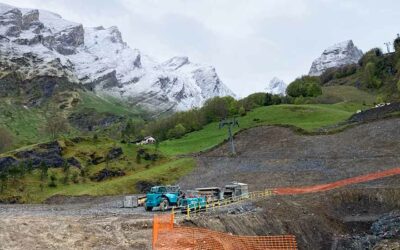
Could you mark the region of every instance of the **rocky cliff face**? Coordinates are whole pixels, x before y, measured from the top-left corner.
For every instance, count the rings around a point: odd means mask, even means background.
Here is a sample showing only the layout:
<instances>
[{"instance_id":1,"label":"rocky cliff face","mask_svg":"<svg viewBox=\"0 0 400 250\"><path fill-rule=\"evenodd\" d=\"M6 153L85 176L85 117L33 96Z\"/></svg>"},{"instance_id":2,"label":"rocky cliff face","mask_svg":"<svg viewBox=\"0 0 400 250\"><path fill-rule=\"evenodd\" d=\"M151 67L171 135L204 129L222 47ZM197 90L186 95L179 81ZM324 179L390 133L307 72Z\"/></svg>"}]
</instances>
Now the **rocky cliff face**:
<instances>
[{"instance_id":1,"label":"rocky cliff face","mask_svg":"<svg viewBox=\"0 0 400 250\"><path fill-rule=\"evenodd\" d=\"M357 63L362 56L363 55L362 51L355 46L352 40L348 40L334 45L324 50L321 56L314 61L309 72L309 75L314 76L318 76L322 74L326 69L331 68L338 67L350 64Z\"/></svg>"},{"instance_id":2,"label":"rocky cliff face","mask_svg":"<svg viewBox=\"0 0 400 250\"><path fill-rule=\"evenodd\" d=\"M86 28L80 24L64 20L57 14L46 11L18 8L0 3L0 77L15 72L24 80L42 76L63 77L74 83L80 83L101 96L112 96L126 101L126 102L162 112L172 110L184 110L202 105L206 99L216 96L234 95L232 91L223 84L216 72L215 68L190 62L187 57L175 57L165 62L160 63L136 49L132 49L123 41L122 36L117 27L106 28L102 27Z\"/></svg>"}]
</instances>

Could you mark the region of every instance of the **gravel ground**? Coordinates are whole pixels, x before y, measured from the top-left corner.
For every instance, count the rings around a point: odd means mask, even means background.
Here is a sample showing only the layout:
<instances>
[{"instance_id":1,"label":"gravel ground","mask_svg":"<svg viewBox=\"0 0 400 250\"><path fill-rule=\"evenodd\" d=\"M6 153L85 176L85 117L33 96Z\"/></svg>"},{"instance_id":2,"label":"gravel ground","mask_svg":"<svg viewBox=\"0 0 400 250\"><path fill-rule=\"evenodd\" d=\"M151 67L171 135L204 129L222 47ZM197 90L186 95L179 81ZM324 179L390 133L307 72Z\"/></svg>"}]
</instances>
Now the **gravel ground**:
<instances>
[{"instance_id":1,"label":"gravel ground","mask_svg":"<svg viewBox=\"0 0 400 250\"><path fill-rule=\"evenodd\" d=\"M123 196L111 196L107 197L81 197L77 198L57 197L57 204L0 204L0 249L151 249L152 217L159 212L145 212L144 207L134 208L122 208L122 202Z\"/></svg>"},{"instance_id":2,"label":"gravel ground","mask_svg":"<svg viewBox=\"0 0 400 250\"><path fill-rule=\"evenodd\" d=\"M88 202L76 202L69 205L67 197L64 202L58 202L62 204L0 204L0 216L14 215L25 216L82 216L91 215L95 216L116 215L129 215L147 218L151 217L153 213L146 212L143 207L135 208L123 208L123 196L111 196L107 197L99 197L93 198Z\"/></svg>"}]
</instances>

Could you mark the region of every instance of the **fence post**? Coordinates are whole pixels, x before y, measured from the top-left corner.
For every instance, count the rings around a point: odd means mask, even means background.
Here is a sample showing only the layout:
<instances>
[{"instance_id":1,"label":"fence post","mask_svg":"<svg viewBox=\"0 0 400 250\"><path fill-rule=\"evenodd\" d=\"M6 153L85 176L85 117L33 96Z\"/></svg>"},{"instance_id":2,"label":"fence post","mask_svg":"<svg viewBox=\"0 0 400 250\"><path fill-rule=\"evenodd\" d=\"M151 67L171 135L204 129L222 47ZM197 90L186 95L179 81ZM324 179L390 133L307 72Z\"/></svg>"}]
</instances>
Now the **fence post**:
<instances>
[{"instance_id":1,"label":"fence post","mask_svg":"<svg viewBox=\"0 0 400 250\"><path fill-rule=\"evenodd\" d=\"M190 219L190 209L188 204L187 207L187 219Z\"/></svg>"},{"instance_id":2,"label":"fence post","mask_svg":"<svg viewBox=\"0 0 400 250\"><path fill-rule=\"evenodd\" d=\"M158 237L158 217L155 215L154 214L153 221L153 237L152 241L153 249L155 249L156 242Z\"/></svg>"}]
</instances>

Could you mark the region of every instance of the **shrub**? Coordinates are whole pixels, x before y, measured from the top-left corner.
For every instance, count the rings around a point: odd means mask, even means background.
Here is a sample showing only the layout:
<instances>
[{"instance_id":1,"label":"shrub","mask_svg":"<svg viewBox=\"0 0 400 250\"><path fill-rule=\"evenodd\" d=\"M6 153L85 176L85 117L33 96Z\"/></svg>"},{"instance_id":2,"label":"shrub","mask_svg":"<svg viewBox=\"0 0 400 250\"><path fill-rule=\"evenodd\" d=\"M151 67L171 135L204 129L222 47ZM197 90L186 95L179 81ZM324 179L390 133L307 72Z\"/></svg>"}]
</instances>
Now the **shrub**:
<instances>
[{"instance_id":1,"label":"shrub","mask_svg":"<svg viewBox=\"0 0 400 250\"><path fill-rule=\"evenodd\" d=\"M322 90L319 84L319 78L317 77L304 76L300 78L297 78L296 80L289 84L286 91L289 96L294 97L314 97L322 94Z\"/></svg>"},{"instance_id":2,"label":"shrub","mask_svg":"<svg viewBox=\"0 0 400 250\"><path fill-rule=\"evenodd\" d=\"M334 79L335 71L336 73L336 68L329 68L325 70L319 77L322 84L326 83Z\"/></svg>"},{"instance_id":3,"label":"shrub","mask_svg":"<svg viewBox=\"0 0 400 250\"><path fill-rule=\"evenodd\" d=\"M242 105L239 109L239 115L241 116L245 116L246 115L246 111L244 107Z\"/></svg>"},{"instance_id":4,"label":"shrub","mask_svg":"<svg viewBox=\"0 0 400 250\"><path fill-rule=\"evenodd\" d=\"M355 73L356 73L357 69L358 68L356 64L350 64L338 68L335 73L335 78L339 79L340 78L346 77Z\"/></svg>"},{"instance_id":5,"label":"shrub","mask_svg":"<svg viewBox=\"0 0 400 250\"><path fill-rule=\"evenodd\" d=\"M296 97L294 100L294 104L299 105L300 104L304 104L305 102L305 98L302 96L298 96L300 97Z\"/></svg>"},{"instance_id":6,"label":"shrub","mask_svg":"<svg viewBox=\"0 0 400 250\"><path fill-rule=\"evenodd\" d=\"M217 121L233 115L237 114L238 109L237 106L237 102L233 97L227 96L225 97L215 97L208 100L205 103L201 110L203 111L207 122Z\"/></svg>"},{"instance_id":7,"label":"shrub","mask_svg":"<svg viewBox=\"0 0 400 250\"><path fill-rule=\"evenodd\" d=\"M0 153L4 152L6 150L10 147L12 146L14 139L10 131L4 128L0 127Z\"/></svg>"},{"instance_id":8,"label":"shrub","mask_svg":"<svg viewBox=\"0 0 400 250\"><path fill-rule=\"evenodd\" d=\"M393 43L394 49L396 52L400 51L400 37L397 37L394 41Z\"/></svg>"},{"instance_id":9,"label":"shrub","mask_svg":"<svg viewBox=\"0 0 400 250\"><path fill-rule=\"evenodd\" d=\"M4 171L0 171L0 193L3 193L7 186L8 178L9 178L8 171L2 170Z\"/></svg>"},{"instance_id":10,"label":"shrub","mask_svg":"<svg viewBox=\"0 0 400 250\"><path fill-rule=\"evenodd\" d=\"M262 92L257 92L259 93L254 93L244 98L239 102L241 102L241 106L245 106L243 107L247 110L255 109L254 108L263 106L264 104L265 106L265 97L266 93Z\"/></svg>"},{"instance_id":11,"label":"shrub","mask_svg":"<svg viewBox=\"0 0 400 250\"><path fill-rule=\"evenodd\" d=\"M370 50L363 55L359 62L359 65L363 67L367 65L368 62L372 62L375 63L382 57L383 53L381 49L379 48L374 48Z\"/></svg>"},{"instance_id":12,"label":"shrub","mask_svg":"<svg viewBox=\"0 0 400 250\"><path fill-rule=\"evenodd\" d=\"M78 176L79 176L77 172L73 172L71 180L72 180L72 182L76 184L79 183L79 179Z\"/></svg>"},{"instance_id":13,"label":"shrub","mask_svg":"<svg viewBox=\"0 0 400 250\"><path fill-rule=\"evenodd\" d=\"M273 105L281 104L282 103L282 99L286 98L285 97L278 95L271 94L269 93L265 93L264 105L266 106Z\"/></svg>"},{"instance_id":14,"label":"shrub","mask_svg":"<svg viewBox=\"0 0 400 250\"><path fill-rule=\"evenodd\" d=\"M45 162L41 162L40 167L40 180L43 181L46 179L47 179L48 175L48 167Z\"/></svg>"},{"instance_id":15,"label":"shrub","mask_svg":"<svg viewBox=\"0 0 400 250\"><path fill-rule=\"evenodd\" d=\"M272 105L273 103L272 98L272 94L268 93L265 94L264 105L267 106Z\"/></svg>"},{"instance_id":16,"label":"shrub","mask_svg":"<svg viewBox=\"0 0 400 250\"><path fill-rule=\"evenodd\" d=\"M136 156L136 162L137 164L141 164L141 154L137 153Z\"/></svg>"},{"instance_id":17,"label":"shrub","mask_svg":"<svg viewBox=\"0 0 400 250\"><path fill-rule=\"evenodd\" d=\"M364 80L367 84L367 87L370 88L378 88L381 86L382 82L376 75L376 68L375 63L371 62L368 62L365 67L364 72Z\"/></svg>"},{"instance_id":18,"label":"shrub","mask_svg":"<svg viewBox=\"0 0 400 250\"><path fill-rule=\"evenodd\" d=\"M56 180L57 182L57 178L54 173L50 175L50 181L48 185L50 187L57 187Z\"/></svg>"},{"instance_id":19,"label":"shrub","mask_svg":"<svg viewBox=\"0 0 400 250\"><path fill-rule=\"evenodd\" d=\"M180 124L177 124L174 128L169 130L167 134L167 137L170 139L175 138L179 138L181 137L186 133L186 129L183 125L179 123Z\"/></svg>"},{"instance_id":20,"label":"shrub","mask_svg":"<svg viewBox=\"0 0 400 250\"><path fill-rule=\"evenodd\" d=\"M400 78L397 83L397 88L400 93Z\"/></svg>"}]
</instances>

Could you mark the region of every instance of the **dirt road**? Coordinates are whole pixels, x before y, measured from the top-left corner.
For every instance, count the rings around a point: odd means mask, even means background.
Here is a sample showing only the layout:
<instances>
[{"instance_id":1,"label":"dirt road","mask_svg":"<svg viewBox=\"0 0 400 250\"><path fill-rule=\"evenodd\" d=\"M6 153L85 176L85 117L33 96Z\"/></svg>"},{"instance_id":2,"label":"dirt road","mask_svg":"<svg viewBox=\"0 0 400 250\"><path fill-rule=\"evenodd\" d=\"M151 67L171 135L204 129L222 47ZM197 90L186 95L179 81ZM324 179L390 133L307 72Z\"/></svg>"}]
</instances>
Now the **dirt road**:
<instances>
[{"instance_id":1,"label":"dirt road","mask_svg":"<svg viewBox=\"0 0 400 250\"><path fill-rule=\"evenodd\" d=\"M30 205L18 204L0 205L0 249L151 249L151 243L152 215L158 212L151 213L145 212L143 207L134 209L130 208L121 208L122 204L122 197L118 196L104 197L63 198L59 197L56 199L58 204L44 204Z\"/></svg>"}]
</instances>

